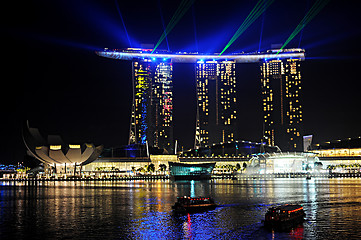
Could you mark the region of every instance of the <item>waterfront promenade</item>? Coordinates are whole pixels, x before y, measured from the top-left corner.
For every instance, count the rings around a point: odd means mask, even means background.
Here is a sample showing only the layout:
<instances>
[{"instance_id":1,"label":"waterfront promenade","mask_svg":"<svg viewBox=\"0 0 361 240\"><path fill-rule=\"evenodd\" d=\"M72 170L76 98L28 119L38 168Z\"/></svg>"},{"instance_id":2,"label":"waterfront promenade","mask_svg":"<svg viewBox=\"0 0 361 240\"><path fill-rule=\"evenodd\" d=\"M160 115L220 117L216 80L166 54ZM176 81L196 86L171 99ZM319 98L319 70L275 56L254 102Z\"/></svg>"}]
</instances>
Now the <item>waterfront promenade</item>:
<instances>
[{"instance_id":1,"label":"waterfront promenade","mask_svg":"<svg viewBox=\"0 0 361 240\"><path fill-rule=\"evenodd\" d=\"M165 180L170 179L169 174L150 174L146 175L123 176L105 177L82 177L73 175L65 177L40 177L32 178L28 177L12 178L0 178L0 181L8 181L26 182L59 181L122 181L145 180ZM361 178L361 173L302 173L278 173L274 174L213 174L210 179L231 179L235 180L252 179L266 179L285 178L283 179L292 178L304 178L308 177L313 178Z\"/></svg>"}]
</instances>

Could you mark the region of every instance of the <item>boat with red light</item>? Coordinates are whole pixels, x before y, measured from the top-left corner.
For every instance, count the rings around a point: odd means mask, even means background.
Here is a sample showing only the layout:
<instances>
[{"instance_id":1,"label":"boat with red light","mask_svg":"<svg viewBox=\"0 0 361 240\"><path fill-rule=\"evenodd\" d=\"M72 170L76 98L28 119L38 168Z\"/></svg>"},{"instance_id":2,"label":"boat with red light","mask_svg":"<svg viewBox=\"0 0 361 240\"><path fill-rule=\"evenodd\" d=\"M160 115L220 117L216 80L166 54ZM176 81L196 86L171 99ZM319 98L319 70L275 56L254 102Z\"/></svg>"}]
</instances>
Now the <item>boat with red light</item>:
<instances>
[{"instance_id":1,"label":"boat with red light","mask_svg":"<svg viewBox=\"0 0 361 240\"><path fill-rule=\"evenodd\" d=\"M178 196L177 201L172 207L176 213L177 212L183 213L196 212L210 210L215 209L217 206L212 198L206 197L189 197L185 196L183 197L179 197Z\"/></svg>"},{"instance_id":2,"label":"boat with red light","mask_svg":"<svg viewBox=\"0 0 361 240\"><path fill-rule=\"evenodd\" d=\"M264 223L265 227L275 229L284 229L291 228L303 222L304 220L305 214L302 206L297 204L288 204L280 206L274 207L269 208L266 214L265 213L265 218Z\"/></svg>"}]
</instances>

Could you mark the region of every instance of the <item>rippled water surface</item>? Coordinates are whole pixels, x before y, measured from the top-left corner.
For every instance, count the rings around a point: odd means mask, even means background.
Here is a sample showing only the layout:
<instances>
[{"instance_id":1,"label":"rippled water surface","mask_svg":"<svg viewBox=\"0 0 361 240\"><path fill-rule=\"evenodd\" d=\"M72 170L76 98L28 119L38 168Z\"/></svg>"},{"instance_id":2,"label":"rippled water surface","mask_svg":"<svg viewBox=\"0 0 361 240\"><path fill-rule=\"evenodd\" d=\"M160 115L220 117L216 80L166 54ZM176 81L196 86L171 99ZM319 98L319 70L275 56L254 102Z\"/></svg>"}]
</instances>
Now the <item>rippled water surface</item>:
<instances>
[{"instance_id":1,"label":"rippled water surface","mask_svg":"<svg viewBox=\"0 0 361 240\"><path fill-rule=\"evenodd\" d=\"M361 179L276 179L274 180L232 180L186 181L175 182L166 180L115 182L46 182L31 186L23 183L0 182L0 239L61 239L361 239ZM306 222L286 232L272 232L263 228L262 220L267 209L271 206L285 203L298 203L303 205L306 213ZM201 196L212 196L219 206L213 211L183 215L175 215L171 209L177 197L182 195Z\"/></svg>"}]
</instances>

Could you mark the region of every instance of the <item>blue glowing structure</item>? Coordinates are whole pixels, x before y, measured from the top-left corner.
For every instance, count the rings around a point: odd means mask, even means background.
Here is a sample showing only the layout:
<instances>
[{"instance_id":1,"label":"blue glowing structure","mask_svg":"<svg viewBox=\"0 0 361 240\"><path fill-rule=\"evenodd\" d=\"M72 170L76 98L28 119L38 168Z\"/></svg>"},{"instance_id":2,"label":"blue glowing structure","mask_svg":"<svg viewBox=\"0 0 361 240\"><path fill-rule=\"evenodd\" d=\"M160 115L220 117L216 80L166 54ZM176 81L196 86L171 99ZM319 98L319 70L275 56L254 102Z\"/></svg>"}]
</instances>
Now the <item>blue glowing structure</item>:
<instances>
[{"instance_id":1,"label":"blue glowing structure","mask_svg":"<svg viewBox=\"0 0 361 240\"><path fill-rule=\"evenodd\" d=\"M296 58L301 60L305 60L305 53L304 49L296 48L279 50L279 49L269 50L266 52L261 53L257 52L253 53L237 53L225 55L219 55L219 53L205 54L198 53L178 52L174 53L166 51L157 51L151 54L152 49L126 48L128 49L115 50L111 50L105 49L102 51L97 51L96 54L103 57L121 60L127 60L148 59L155 61L158 59L163 59L165 58L170 59L174 63L197 63L197 61L218 61L227 59L228 60L233 60L237 63L257 63L265 59L269 59L278 58L283 59L292 58Z\"/></svg>"},{"instance_id":2,"label":"blue glowing structure","mask_svg":"<svg viewBox=\"0 0 361 240\"><path fill-rule=\"evenodd\" d=\"M140 131L140 143L142 144L146 144L147 142L147 132L148 128L147 119L147 104L145 103L145 99L143 99L142 104L141 118Z\"/></svg>"},{"instance_id":3,"label":"blue glowing structure","mask_svg":"<svg viewBox=\"0 0 361 240\"><path fill-rule=\"evenodd\" d=\"M169 162L169 166L171 178L175 180L192 180L209 179L211 178L211 174L216 163L215 162L211 163L194 164L175 162Z\"/></svg>"}]
</instances>

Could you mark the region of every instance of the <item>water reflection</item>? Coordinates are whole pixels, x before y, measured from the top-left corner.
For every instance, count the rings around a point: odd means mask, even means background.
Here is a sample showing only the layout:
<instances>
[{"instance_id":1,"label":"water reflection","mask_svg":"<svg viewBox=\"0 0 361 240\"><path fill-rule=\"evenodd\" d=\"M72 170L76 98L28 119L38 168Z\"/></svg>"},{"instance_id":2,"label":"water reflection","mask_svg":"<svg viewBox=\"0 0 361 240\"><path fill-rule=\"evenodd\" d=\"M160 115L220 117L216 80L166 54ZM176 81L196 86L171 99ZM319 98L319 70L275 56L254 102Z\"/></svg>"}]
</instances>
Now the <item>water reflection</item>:
<instances>
[{"instance_id":1,"label":"water reflection","mask_svg":"<svg viewBox=\"0 0 361 240\"><path fill-rule=\"evenodd\" d=\"M189 212L187 215L187 219L188 220L184 221L183 226L184 238L187 239L192 239L192 235L191 230L192 232L191 226L192 222L191 224L191 218Z\"/></svg>"},{"instance_id":2,"label":"water reflection","mask_svg":"<svg viewBox=\"0 0 361 240\"><path fill-rule=\"evenodd\" d=\"M190 193L190 197L196 197L195 192L195 182L193 179L190 183L191 187Z\"/></svg>"},{"instance_id":3,"label":"water reflection","mask_svg":"<svg viewBox=\"0 0 361 240\"><path fill-rule=\"evenodd\" d=\"M40 182L36 183L0 182L0 231L1 239L12 238L22 239L30 236L34 239L97 239L101 238L112 239L231 239L309 239L338 238L341 233L344 238L355 239L361 237L361 179L275 179L273 180L226 180L204 181L183 181L175 182L162 180L152 181L98 182ZM272 232L263 228L262 220L267 209L271 206L286 203L298 203L303 205L306 213L306 222L287 232ZM171 209L177 197L184 196L208 196L214 198L219 207L214 210L200 213L181 215L174 214Z\"/></svg>"}]
</instances>

